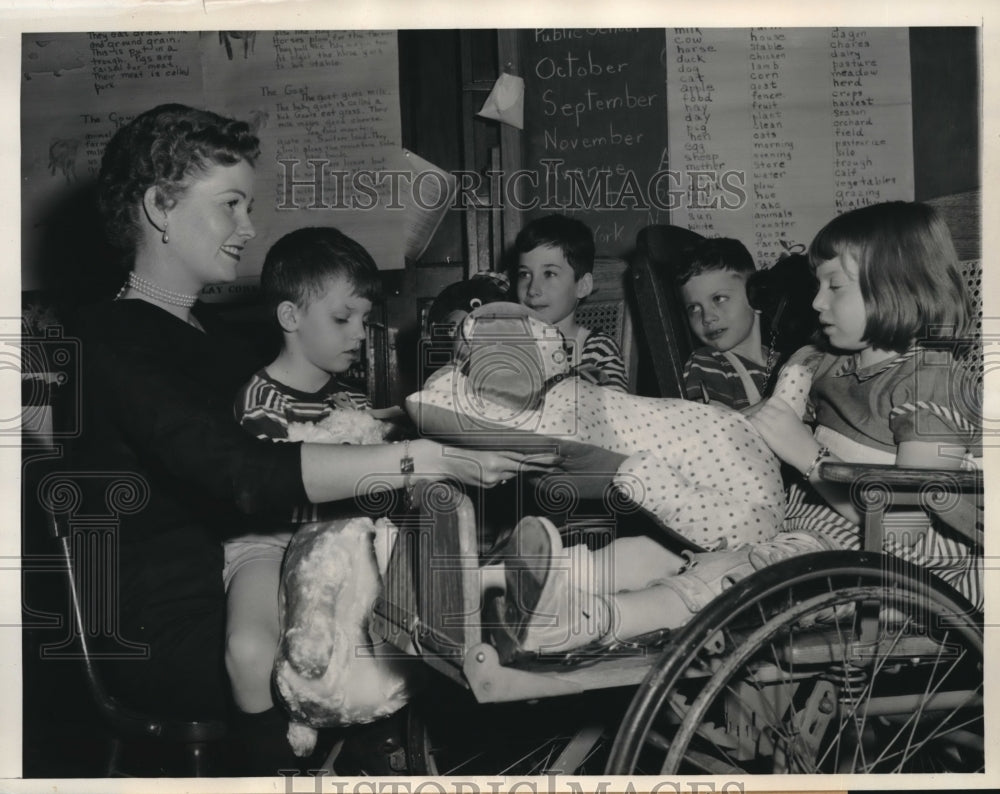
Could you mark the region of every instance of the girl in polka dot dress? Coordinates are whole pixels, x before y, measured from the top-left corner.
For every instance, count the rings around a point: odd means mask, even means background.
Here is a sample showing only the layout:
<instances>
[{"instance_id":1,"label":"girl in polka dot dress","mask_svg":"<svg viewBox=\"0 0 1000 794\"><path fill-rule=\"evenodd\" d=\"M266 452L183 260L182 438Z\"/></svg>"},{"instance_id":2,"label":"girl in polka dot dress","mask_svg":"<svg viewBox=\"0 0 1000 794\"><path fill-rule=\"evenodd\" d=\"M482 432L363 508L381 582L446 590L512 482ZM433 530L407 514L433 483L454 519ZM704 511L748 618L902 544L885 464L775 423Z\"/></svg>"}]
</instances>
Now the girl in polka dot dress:
<instances>
[{"instance_id":1,"label":"girl in polka dot dress","mask_svg":"<svg viewBox=\"0 0 1000 794\"><path fill-rule=\"evenodd\" d=\"M794 395L777 391L749 420L772 453L802 473L802 484L793 487L780 535L768 540L754 532L756 507L728 516L731 503L713 502L702 486L733 476L730 467L700 468L702 480L692 489L682 490L671 461L656 455L671 438L655 439L643 416L634 421L636 433L649 437L649 451L629 457L615 479L624 488L629 473L647 489L642 499L673 503L676 516L730 541L728 549L694 556L688 563L646 539L622 539L595 553L579 545L564 550L557 530L546 518L523 518L508 541L505 552L506 612L493 638L506 660L523 653L558 652L681 625L732 581L789 556L825 549L860 548L859 518L845 488L818 481L819 463L830 460L936 468L967 467L979 442L980 387L958 355L962 345L928 347L919 340L961 340L970 320L970 305L948 229L932 208L915 203L893 202L855 210L832 220L814 239L809 254L820 285L813 303L832 351L822 355L804 351L792 358L791 369L812 374L811 401L817 427L807 425ZM929 568L982 608L982 553L946 527L926 522L903 535L886 539L886 551ZM724 429L720 447L733 444L733 424L691 416L696 436ZM697 525L694 515L710 515L712 520ZM598 432L591 443L608 441ZM697 452L688 463L698 467ZM694 539L704 545L707 534Z\"/></svg>"},{"instance_id":2,"label":"girl in polka dot dress","mask_svg":"<svg viewBox=\"0 0 1000 794\"><path fill-rule=\"evenodd\" d=\"M533 435L576 442L617 454L608 473L621 493L657 518L660 523L705 549L741 548L773 538L782 526L785 498L778 460L745 415L724 406L638 396L597 386L570 375L561 334L515 304L495 303L474 310L461 326L455 364L434 373L422 391L407 399L408 408L423 433L465 435L484 430L531 430ZM569 550L572 581L586 581L589 593L641 590L680 569L686 560L649 537L621 539L594 553L580 545ZM774 392L800 412L804 412L812 368L821 356L812 348L799 352L781 371ZM531 524L522 522L514 536L521 537ZM651 620L660 623L659 603ZM548 521L545 525L557 540L558 534Z\"/></svg>"}]
</instances>

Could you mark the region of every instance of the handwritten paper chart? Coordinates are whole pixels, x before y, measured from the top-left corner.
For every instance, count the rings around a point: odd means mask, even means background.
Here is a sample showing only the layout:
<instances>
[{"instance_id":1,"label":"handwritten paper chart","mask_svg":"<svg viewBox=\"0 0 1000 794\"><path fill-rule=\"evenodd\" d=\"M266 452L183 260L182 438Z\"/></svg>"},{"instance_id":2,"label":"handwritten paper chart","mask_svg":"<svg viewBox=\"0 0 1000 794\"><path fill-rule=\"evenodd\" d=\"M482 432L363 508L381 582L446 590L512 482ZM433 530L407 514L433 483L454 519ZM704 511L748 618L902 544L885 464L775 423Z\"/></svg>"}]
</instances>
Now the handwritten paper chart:
<instances>
[{"instance_id":1,"label":"handwritten paper chart","mask_svg":"<svg viewBox=\"0 0 1000 794\"><path fill-rule=\"evenodd\" d=\"M48 219L58 212L58 205L94 182L104 148L116 129L142 111L164 100L201 105L201 73L197 34L171 33L100 33L27 34L22 38L21 131L22 290L40 286L37 263L48 238L60 234L58 225L50 229Z\"/></svg>"},{"instance_id":2,"label":"handwritten paper chart","mask_svg":"<svg viewBox=\"0 0 1000 794\"><path fill-rule=\"evenodd\" d=\"M45 233L44 219L52 206L96 177L104 147L117 128L138 114L163 102L179 102L247 120L261 138L253 219L258 233L235 284L207 288L205 298L228 298L253 289L267 248L285 232L306 225L335 225L367 247L382 269L401 268L404 263L403 202L393 202L392 190L403 190L408 179L384 179L384 172L408 168L400 143L396 33L384 31L230 31L224 32L25 34L22 41L22 289L33 288L35 254Z\"/></svg>"},{"instance_id":3,"label":"handwritten paper chart","mask_svg":"<svg viewBox=\"0 0 1000 794\"><path fill-rule=\"evenodd\" d=\"M385 173L402 167L396 34L390 31L276 31L257 34L253 53L244 58L242 48L230 58L227 50L206 42L203 51L205 94L208 105L253 120L261 140L261 163L267 166L258 169L257 193L259 202L274 207L274 223L260 235L254 246L263 251L283 232L306 225L335 225L367 248L381 269L402 268L404 261L401 201L397 194L409 184L384 178Z\"/></svg>"},{"instance_id":4,"label":"handwritten paper chart","mask_svg":"<svg viewBox=\"0 0 1000 794\"><path fill-rule=\"evenodd\" d=\"M836 214L882 200L913 200L912 121L908 29L774 28L768 29L668 29L666 47L669 160L671 169L685 173L686 194L672 213L672 222L708 236L735 236L746 244L760 268L769 266L786 251L803 251L817 231Z\"/></svg>"}]
</instances>

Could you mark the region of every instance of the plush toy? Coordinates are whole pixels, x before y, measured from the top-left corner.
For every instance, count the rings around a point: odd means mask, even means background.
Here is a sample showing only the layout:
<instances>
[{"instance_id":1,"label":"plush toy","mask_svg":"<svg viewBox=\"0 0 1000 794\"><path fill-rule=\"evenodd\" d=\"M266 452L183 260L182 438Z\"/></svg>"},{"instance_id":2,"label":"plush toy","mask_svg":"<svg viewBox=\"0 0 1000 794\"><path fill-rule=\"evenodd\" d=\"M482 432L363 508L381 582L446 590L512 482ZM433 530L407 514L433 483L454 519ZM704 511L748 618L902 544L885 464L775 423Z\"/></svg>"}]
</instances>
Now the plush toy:
<instances>
[{"instance_id":1,"label":"plush toy","mask_svg":"<svg viewBox=\"0 0 1000 794\"><path fill-rule=\"evenodd\" d=\"M426 320L426 333L428 337L435 337L435 328L441 328L450 339L454 336L454 330L469 313L484 305L509 300L509 282L505 274L493 272L476 273L471 278L452 283L441 290L428 308Z\"/></svg>"},{"instance_id":2,"label":"plush toy","mask_svg":"<svg viewBox=\"0 0 1000 794\"><path fill-rule=\"evenodd\" d=\"M780 529L785 501L778 461L745 415L728 408L676 399L641 397L593 385L569 374L569 361L558 332L514 304L495 303L472 312L461 327L454 364L437 372L420 392L407 399L407 408L422 432L443 436L453 443L477 445L484 435L507 436L513 444L524 445L523 435L598 448L615 454L615 470L608 473L618 490L670 528L706 550L769 540ZM813 350L801 354L783 370L775 392L802 416L812 375L822 355ZM575 447L568 447L567 458L573 458Z\"/></svg>"},{"instance_id":3,"label":"plush toy","mask_svg":"<svg viewBox=\"0 0 1000 794\"><path fill-rule=\"evenodd\" d=\"M392 714L407 702L412 686L412 664L384 643L373 642L368 632L369 611L380 590L396 529L388 520L361 517L304 525L295 532L285 556L279 595L281 634L273 674L276 689L291 718L287 739L298 756L310 755L315 745L317 728L365 723ZM320 422L290 424L289 439L323 443L380 443L389 431L389 424L374 418L367 411L337 410Z\"/></svg>"},{"instance_id":4,"label":"plush toy","mask_svg":"<svg viewBox=\"0 0 1000 794\"><path fill-rule=\"evenodd\" d=\"M370 444L382 443L391 431L386 422L376 418L368 411L343 408L331 412L319 422L290 422L288 426L288 440L316 443Z\"/></svg>"}]
</instances>

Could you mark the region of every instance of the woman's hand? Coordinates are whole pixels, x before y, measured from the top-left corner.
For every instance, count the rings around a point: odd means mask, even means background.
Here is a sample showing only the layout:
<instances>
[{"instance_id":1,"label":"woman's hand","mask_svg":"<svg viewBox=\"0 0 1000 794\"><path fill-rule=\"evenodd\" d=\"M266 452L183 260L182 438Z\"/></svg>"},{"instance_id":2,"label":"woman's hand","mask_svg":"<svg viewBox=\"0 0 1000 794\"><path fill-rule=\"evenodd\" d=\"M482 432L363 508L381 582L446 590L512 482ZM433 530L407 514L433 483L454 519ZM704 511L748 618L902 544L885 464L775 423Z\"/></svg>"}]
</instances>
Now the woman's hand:
<instances>
[{"instance_id":1,"label":"woman's hand","mask_svg":"<svg viewBox=\"0 0 1000 794\"><path fill-rule=\"evenodd\" d=\"M463 483L476 486L493 487L523 473L546 473L554 471L562 462L562 458L554 454L528 454L504 450L480 450L443 446L427 439L411 442L411 453L414 457L414 476L419 477L423 472L432 477L436 474L453 477Z\"/></svg>"},{"instance_id":2,"label":"woman's hand","mask_svg":"<svg viewBox=\"0 0 1000 794\"><path fill-rule=\"evenodd\" d=\"M793 466L801 472L806 470L813 462L820 448L809 426L801 421L791 406L779 398L772 397L760 404L759 409L748 419L776 455L783 461Z\"/></svg>"}]
</instances>

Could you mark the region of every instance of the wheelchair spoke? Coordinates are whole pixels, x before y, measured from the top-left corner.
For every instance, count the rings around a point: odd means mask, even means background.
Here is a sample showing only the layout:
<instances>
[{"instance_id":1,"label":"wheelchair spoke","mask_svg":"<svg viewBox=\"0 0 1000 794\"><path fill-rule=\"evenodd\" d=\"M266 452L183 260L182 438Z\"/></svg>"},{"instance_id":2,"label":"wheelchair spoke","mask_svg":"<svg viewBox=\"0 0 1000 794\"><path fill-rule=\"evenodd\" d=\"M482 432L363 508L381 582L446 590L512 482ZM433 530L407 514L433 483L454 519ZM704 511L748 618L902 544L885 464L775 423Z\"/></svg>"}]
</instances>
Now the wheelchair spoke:
<instances>
[{"instance_id":1,"label":"wheelchair spoke","mask_svg":"<svg viewBox=\"0 0 1000 794\"><path fill-rule=\"evenodd\" d=\"M927 706L944 685L945 681L966 657L965 651L959 657L955 658L936 681L929 677L922 697L918 698L914 710L906 718L888 742L881 755L874 760L876 764L884 760L897 758L901 767L919 753L932 741L946 736L953 728L947 727L954 716L958 714L963 704L956 704L943 718L939 716L940 724L923 739L917 739L917 730L926 720ZM943 643L932 667L936 670L942 662L940 655L945 647ZM899 749L895 749L895 744L903 735L909 727L905 742ZM971 699L978 693L981 687L969 693ZM943 639L947 641L948 635Z\"/></svg>"},{"instance_id":2,"label":"wheelchair spoke","mask_svg":"<svg viewBox=\"0 0 1000 794\"><path fill-rule=\"evenodd\" d=\"M760 585L736 591L700 625L698 616L677 639L678 652L665 654L654 680L662 695L638 698L632 703L648 704L646 732L623 728L612 752L613 761L628 757L617 752L623 736L641 739L655 726L659 740L644 745L642 769L656 768L662 774L742 771L747 774L800 773L971 771L983 768L982 632L973 620L936 631L943 622L967 609L955 592L902 566L885 567L879 555L834 552L833 559L846 561L842 569L817 564L801 576L791 562L754 574ZM663 703L668 703L673 722L656 716ZM609 771L620 774L629 771L609 764Z\"/></svg>"},{"instance_id":3,"label":"wheelchair spoke","mask_svg":"<svg viewBox=\"0 0 1000 794\"><path fill-rule=\"evenodd\" d=\"M906 761L915 750L911 749L911 753L907 755L907 749L914 748L913 742L916 730L923 712L923 707L931 693L929 689L932 680L929 678L915 711L900 727L896 734L890 738L882 752L875 760L876 764L888 757L896 742L903 734L909 724L910 728L906 743L900 750L894 751L892 755Z\"/></svg>"},{"instance_id":4,"label":"wheelchair spoke","mask_svg":"<svg viewBox=\"0 0 1000 794\"><path fill-rule=\"evenodd\" d=\"M855 739L854 743L851 769L867 769L869 765L865 758L864 728L867 723L867 709L875 687L875 683L882 665L889 657L891 650L877 661L868 676L868 682L853 704L842 716L836 738L830 749L835 749L835 768L840 769L840 752L842 741L849 734ZM849 646L841 631L841 627L838 621L837 626L841 649L845 649ZM852 664L846 657L840 660L846 670ZM902 627L891 643L894 648L902 633ZM859 603L854 603L855 611L864 607ZM853 729L853 734L847 730L848 721ZM825 756L819 760L821 764L825 761Z\"/></svg>"}]
</instances>

